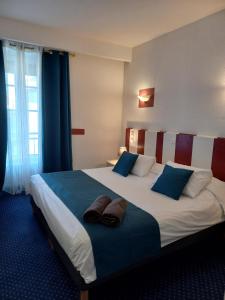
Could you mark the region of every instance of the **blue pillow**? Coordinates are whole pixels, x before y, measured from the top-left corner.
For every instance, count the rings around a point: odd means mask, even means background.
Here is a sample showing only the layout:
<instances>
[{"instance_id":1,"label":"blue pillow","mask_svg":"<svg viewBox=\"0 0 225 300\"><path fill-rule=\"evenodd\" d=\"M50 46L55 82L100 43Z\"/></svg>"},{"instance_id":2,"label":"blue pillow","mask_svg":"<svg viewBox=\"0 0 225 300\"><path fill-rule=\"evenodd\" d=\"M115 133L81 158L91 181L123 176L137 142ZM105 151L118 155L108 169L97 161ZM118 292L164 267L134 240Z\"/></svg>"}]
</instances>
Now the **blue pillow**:
<instances>
[{"instance_id":1,"label":"blue pillow","mask_svg":"<svg viewBox=\"0 0 225 300\"><path fill-rule=\"evenodd\" d=\"M138 154L134 154L124 151L118 161L114 167L112 171L116 172L125 177L127 177L134 165L138 157Z\"/></svg>"},{"instance_id":2,"label":"blue pillow","mask_svg":"<svg viewBox=\"0 0 225 300\"><path fill-rule=\"evenodd\" d=\"M152 191L154 191L163 194L176 200L179 200L184 188L193 172L192 170L183 169L179 168L174 168L170 166L166 165L164 168L163 172L154 185L153 184Z\"/></svg>"}]
</instances>

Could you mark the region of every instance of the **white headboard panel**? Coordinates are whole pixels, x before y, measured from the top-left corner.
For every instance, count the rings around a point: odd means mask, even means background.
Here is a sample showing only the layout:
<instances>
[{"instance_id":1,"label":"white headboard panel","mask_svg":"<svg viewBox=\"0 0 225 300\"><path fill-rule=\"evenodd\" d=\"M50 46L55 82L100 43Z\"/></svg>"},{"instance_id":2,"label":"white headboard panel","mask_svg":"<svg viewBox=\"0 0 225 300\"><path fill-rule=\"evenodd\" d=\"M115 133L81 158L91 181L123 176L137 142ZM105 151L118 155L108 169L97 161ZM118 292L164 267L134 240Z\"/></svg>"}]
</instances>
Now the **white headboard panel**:
<instances>
[{"instance_id":1,"label":"white headboard panel","mask_svg":"<svg viewBox=\"0 0 225 300\"><path fill-rule=\"evenodd\" d=\"M144 153L145 155L154 156L155 156L156 151L156 147L157 133L156 131L150 131L146 130L145 135Z\"/></svg>"},{"instance_id":2,"label":"white headboard panel","mask_svg":"<svg viewBox=\"0 0 225 300\"><path fill-rule=\"evenodd\" d=\"M136 129L131 129L130 132L130 143L129 148L130 146L130 152L137 153L138 151L138 130Z\"/></svg>"},{"instance_id":3,"label":"white headboard panel","mask_svg":"<svg viewBox=\"0 0 225 300\"><path fill-rule=\"evenodd\" d=\"M194 136L193 144L192 157L192 165L201 168L211 168L212 158L214 142L214 137Z\"/></svg>"},{"instance_id":4,"label":"white headboard panel","mask_svg":"<svg viewBox=\"0 0 225 300\"><path fill-rule=\"evenodd\" d=\"M175 148L176 142L176 134L178 133L172 132L167 132L165 133L164 133L163 150L162 163L165 163L169 161L173 161L174 159Z\"/></svg>"}]
</instances>

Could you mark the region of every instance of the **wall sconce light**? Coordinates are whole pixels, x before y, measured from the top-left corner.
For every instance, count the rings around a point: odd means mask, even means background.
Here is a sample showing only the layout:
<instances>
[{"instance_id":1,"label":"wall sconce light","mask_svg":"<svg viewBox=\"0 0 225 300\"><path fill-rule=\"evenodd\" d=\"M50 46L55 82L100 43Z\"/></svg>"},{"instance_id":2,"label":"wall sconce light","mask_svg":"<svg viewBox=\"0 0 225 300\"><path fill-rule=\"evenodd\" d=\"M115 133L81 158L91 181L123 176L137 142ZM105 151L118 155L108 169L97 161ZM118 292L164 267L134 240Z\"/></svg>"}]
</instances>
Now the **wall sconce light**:
<instances>
[{"instance_id":1,"label":"wall sconce light","mask_svg":"<svg viewBox=\"0 0 225 300\"><path fill-rule=\"evenodd\" d=\"M127 151L127 148L125 146L121 146L119 149L119 154L118 152L119 156L121 156L124 151Z\"/></svg>"},{"instance_id":2,"label":"wall sconce light","mask_svg":"<svg viewBox=\"0 0 225 300\"><path fill-rule=\"evenodd\" d=\"M139 104L138 106L139 108L152 107L154 106L154 88L145 88L147 89L143 89L139 90L138 98L139 100Z\"/></svg>"},{"instance_id":3,"label":"wall sconce light","mask_svg":"<svg viewBox=\"0 0 225 300\"><path fill-rule=\"evenodd\" d=\"M144 96L138 96L139 100L145 102L149 101L150 97L150 95L146 95Z\"/></svg>"}]
</instances>

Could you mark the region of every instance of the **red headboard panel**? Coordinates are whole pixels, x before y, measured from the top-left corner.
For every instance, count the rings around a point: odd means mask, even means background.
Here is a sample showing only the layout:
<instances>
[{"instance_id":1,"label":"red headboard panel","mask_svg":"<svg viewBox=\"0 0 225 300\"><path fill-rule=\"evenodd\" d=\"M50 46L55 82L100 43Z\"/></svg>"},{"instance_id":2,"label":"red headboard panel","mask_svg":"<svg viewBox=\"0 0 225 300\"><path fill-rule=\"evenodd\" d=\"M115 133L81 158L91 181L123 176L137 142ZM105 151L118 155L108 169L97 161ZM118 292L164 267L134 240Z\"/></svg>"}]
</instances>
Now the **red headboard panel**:
<instances>
[{"instance_id":1,"label":"red headboard panel","mask_svg":"<svg viewBox=\"0 0 225 300\"><path fill-rule=\"evenodd\" d=\"M130 132L131 128L126 128L125 144L125 145L127 149L128 152L129 150L130 136Z\"/></svg>"},{"instance_id":2,"label":"red headboard panel","mask_svg":"<svg viewBox=\"0 0 225 300\"><path fill-rule=\"evenodd\" d=\"M163 148L164 132L157 132L156 147L156 159L157 163L162 163Z\"/></svg>"},{"instance_id":3,"label":"red headboard panel","mask_svg":"<svg viewBox=\"0 0 225 300\"><path fill-rule=\"evenodd\" d=\"M146 130L144 129L142 129L138 131L138 140L137 153L140 154L144 154L145 137L145 132Z\"/></svg>"},{"instance_id":4,"label":"red headboard panel","mask_svg":"<svg viewBox=\"0 0 225 300\"><path fill-rule=\"evenodd\" d=\"M212 169L214 176L221 180L225 181L225 138L216 138L214 141L213 153L212 164Z\"/></svg>"},{"instance_id":5,"label":"red headboard panel","mask_svg":"<svg viewBox=\"0 0 225 300\"><path fill-rule=\"evenodd\" d=\"M177 133L176 139L175 162L178 163L191 166L192 158L193 138L195 136L190 134L185 134L179 133L178 135Z\"/></svg>"}]
</instances>

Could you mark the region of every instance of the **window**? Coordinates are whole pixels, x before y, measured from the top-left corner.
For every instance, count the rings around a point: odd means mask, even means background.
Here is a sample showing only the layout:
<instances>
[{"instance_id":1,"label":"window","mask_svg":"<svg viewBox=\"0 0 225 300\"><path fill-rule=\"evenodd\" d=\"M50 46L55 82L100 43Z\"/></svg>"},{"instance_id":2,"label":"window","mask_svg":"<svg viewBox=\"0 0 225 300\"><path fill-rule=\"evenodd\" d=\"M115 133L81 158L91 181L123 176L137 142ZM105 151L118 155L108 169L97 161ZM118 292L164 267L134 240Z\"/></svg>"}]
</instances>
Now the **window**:
<instances>
[{"instance_id":1,"label":"window","mask_svg":"<svg viewBox=\"0 0 225 300\"><path fill-rule=\"evenodd\" d=\"M38 145L38 87L37 82L38 80L36 76L29 75L25 75L26 91L26 96L28 100L29 127L29 154L32 155L38 155L38 150L39 152Z\"/></svg>"},{"instance_id":2,"label":"window","mask_svg":"<svg viewBox=\"0 0 225 300\"><path fill-rule=\"evenodd\" d=\"M8 97L7 98L7 108L13 110L15 110L16 106L15 108L15 74L11 73L7 73L6 76L7 92Z\"/></svg>"},{"instance_id":3,"label":"window","mask_svg":"<svg viewBox=\"0 0 225 300\"><path fill-rule=\"evenodd\" d=\"M19 192L25 189L29 182L31 175L41 171L41 140L40 87L40 77L41 51L37 47L31 48L18 44L12 45L6 42L4 46L4 58L6 77L8 128L8 141L7 160L5 186L9 185L8 191L12 192L10 182L14 182L13 192ZM10 181L6 179L12 177Z\"/></svg>"}]
</instances>

